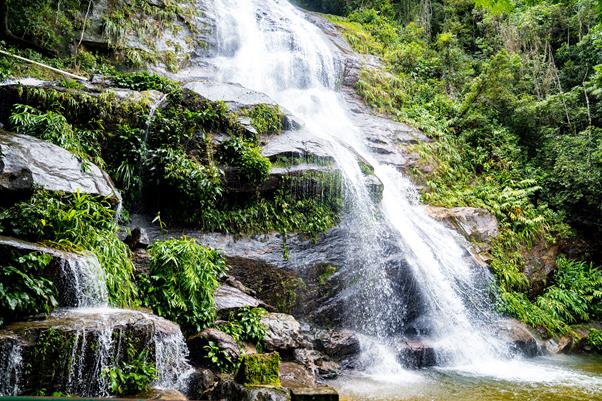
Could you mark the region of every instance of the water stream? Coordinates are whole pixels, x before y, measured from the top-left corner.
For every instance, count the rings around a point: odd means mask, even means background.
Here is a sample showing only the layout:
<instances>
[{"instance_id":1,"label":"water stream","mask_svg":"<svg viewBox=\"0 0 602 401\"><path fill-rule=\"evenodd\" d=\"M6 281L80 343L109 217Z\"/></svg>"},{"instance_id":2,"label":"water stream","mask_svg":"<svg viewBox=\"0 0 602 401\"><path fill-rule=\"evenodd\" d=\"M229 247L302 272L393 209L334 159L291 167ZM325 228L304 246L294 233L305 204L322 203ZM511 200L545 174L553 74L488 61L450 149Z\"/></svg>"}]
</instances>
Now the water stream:
<instances>
[{"instance_id":1,"label":"water stream","mask_svg":"<svg viewBox=\"0 0 602 401\"><path fill-rule=\"evenodd\" d=\"M466 244L459 236L431 218L419 202L417 189L394 167L379 163L364 143L365 133L352 122L345 99L336 89L341 77L341 60L335 48L318 27L311 23L303 12L284 0L213 0L210 6L217 24L217 55L209 62L215 66L215 79L225 82L232 82L268 95L303 121L306 132L331 143L337 164L343 172L349 215L344 221L349 237L347 277L352 277L345 292L347 325L362 333L362 371L349 374L349 382L338 383L343 390L353 393L344 383L362 383L366 380L404 382L408 378L425 381L424 375L408 371L397 355L400 339L411 338L426 342L435 349L439 375L455 375L515 381L519 377L536 382L544 382L541 370L555 378L575 377L568 369L545 370L535 363L520 361L510 351L510 346L493 334L492 323L500 317L492 310L489 290L492 279L488 271L470 260ZM359 163L360 158L374 166L375 174L384 186L383 200L377 204L366 187L364 174ZM582 381L599 386L599 382L581 374Z\"/></svg>"}]
</instances>

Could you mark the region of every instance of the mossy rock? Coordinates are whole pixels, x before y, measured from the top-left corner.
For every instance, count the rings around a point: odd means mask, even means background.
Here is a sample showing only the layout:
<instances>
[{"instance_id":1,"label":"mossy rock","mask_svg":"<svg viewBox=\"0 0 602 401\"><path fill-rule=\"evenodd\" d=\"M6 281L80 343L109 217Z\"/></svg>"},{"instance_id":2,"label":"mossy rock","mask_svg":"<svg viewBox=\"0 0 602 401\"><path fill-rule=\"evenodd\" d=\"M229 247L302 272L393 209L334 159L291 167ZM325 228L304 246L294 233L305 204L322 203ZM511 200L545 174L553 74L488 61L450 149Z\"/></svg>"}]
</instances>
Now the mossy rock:
<instances>
[{"instance_id":1,"label":"mossy rock","mask_svg":"<svg viewBox=\"0 0 602 401\"><path fill-rule=\"evenodd\" d=\"M279 375L280 367L280 355L276 352L272 353L266 354L253 354L247 355L242 358L241 364L236 377L237 382L247 386L260 386L264 385L271 386L281 386Z\"/></svg>"}]
</instances>

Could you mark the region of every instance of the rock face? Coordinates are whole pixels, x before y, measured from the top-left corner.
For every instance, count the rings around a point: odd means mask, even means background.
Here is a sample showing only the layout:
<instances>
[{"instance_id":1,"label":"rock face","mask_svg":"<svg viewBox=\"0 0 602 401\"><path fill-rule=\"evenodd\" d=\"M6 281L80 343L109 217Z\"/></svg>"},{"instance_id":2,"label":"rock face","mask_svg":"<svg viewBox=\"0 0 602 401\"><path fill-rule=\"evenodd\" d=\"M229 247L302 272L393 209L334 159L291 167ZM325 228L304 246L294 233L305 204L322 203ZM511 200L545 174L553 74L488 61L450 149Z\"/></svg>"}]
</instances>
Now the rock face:
<instances>
[{"instance_id":1,"label":"rock face","mask_svg":"<svg viewBox=\"0 0 602 401\"><path fill-rule=\"evenodd\" d=\"M529 290L531 296L535 296L541 294L552 277L556 269L556 260L561 248L557 245L547 245L544 240L540 240L529 250L523 252L525 263L523 270L530 283Z\"/></svg>"},{"instance_id":2,"label":"rock face","mask_svg":"<svg viewBox=\"0 0 602 401\"><path fill-rule=\"evenodd\" d=\"M280 380L283 387L290 388L295 388L316 387L316 381L314 375L304 366L300 364L292 362L283 362L280 366Z\"/></svg>"},{"instance_id":3,"label":"rock face","mask_svg":"<svg viewBox=\"0 0 602 401\"><path fill-rule=\"evenodd\" d=\"M212 101L224 101L230 111L235 112L261 104L270 105L274 106L278 104L265 94L246 88L239 84L218 82L206 80L201 81L197 81L186 84L185 88L191 90L206 99ZM283 128L286 130L296 129L301 127L301 123L296 120L290 112L283 110Z\"/></svg>"},{"instance_id":4,"label":"rock face","mask_svg":"<svg viewBox=\"0 0 602 401\"><path fill-rule=\"evenodd\" d=\"M538 355L541 351L536 338L524 324L514 319L504 319L497 322L496 327L498 336L512 344L514 352L521 354L528 357L533 357Z\"/></svg>"},{"instance_id":5,"label":"rock face","mask_svg":"<svg viewBox=\"0 0 602 401\"><path fill-rule=\"evenodd\" d=\"M0 196L6 196L12 194L27 194L38 188L54 192L62 192L73 193L77 191L109 198L116 204L120 202L120 195L107 174L91 163L84 163L69 152L53 144L26 135L12 134L0 131Z\"/></svg>"},{"instance_id":6,"label":"rock face","mask_svg":"<svg viewBox=\"0 0 602 401\"><path fill-rule=\"evenodd\" d=\"M398 359L405 367L418 369L428 367L437 366L437 361L436 352L433 346L426 341L416 339L414 340L406 340L398 345Z\"/></svg>"},{"instance_id":7,"label":"rock face","mask_svg":"<svg viewBox=\"0 0 602 401\"><path fill-rule=\"evenodd\" d=\"M235 340L231 336L216 329L209 328L188 338L187 341L188 347L190 351L190 361L196 366L210 366L209 362L206 358L206 352L203 348L210 343L208 342L212 342L220 349L227 354L230 360L235 361L241 356L241 350Z\"/></svg>"},{"instance_id":8,"label":"rock face","mask_svg":"<svg viewBox=\"0 0 602 401\"><path fill-rule=\"evenodd\" d=\"M301 333L301 328L299 323L293 316L280 313L270 313L262 318L261 322L266 326L267 332L263 342L265 349L269 351L277 351L284 356L293 354L294 350L298 348L305 348L308 344Z\"/></svg>"},{"instance_id":9,"label":"rock face","mask_svg":"<svg viewBox=\"0 0 602 401\"><path fill-rule=\"evenodd\" d=\"M449 209L440 207L428 206L427 211L434 219L445 222L455 229L467 239L483 243L489 243L496 238L499 233L497 221L495 217L485 209L466 207L458 207Z\"/></svg>"}]
</instances>

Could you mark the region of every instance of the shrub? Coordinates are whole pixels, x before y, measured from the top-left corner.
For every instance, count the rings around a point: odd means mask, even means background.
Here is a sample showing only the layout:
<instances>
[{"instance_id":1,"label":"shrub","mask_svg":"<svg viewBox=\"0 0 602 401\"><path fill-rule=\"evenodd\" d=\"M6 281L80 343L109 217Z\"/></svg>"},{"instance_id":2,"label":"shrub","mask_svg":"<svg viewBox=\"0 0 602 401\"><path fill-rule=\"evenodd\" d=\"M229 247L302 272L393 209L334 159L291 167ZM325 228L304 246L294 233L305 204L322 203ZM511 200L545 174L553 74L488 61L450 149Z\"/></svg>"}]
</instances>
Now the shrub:
<instances>
[{"instance_id":1,"label":"shrub","mask_svg":"<svg viewBox=\"0 0 602 401\"><path fill-rule=\"evenodd\" d=\"M153 309L155 313L168 319L178 322L186 333L198 332L212 324L216 314L213 293L219 285L218 277L226 271L225 261L217 251L201 246L195 240L183 238L178 240L157 241L148 249L151 257L148 275L140 274L138 278L141 290L141 297L143 305Z\"/></svg>"},{"instance_id":2,"label":"shrub","mask_svg":"<svg viewBox=\"0 0 602 401\"><path fill-rule=\"evenodd\" d=\"M252 108L244 111L244 113L250 117L253 126L257 131L258 135L271 134L277 134L282 130L283 126L282 122L283 118L283 114L278 105L259 104Z\"/></svg>"},{"instance_id":3,"label":"shrub","mask_svg":"<svg viewBox=\"0 0 602 401\"><path fill-rule=\"evenodd\" d=\"M221 160L239 168L241 178L248 180L253 183L260 183L264 181L268 178L271 167L270 161L262 155L259 147L248 142L239 137L233 137L222 144Z\"/></svg>"},{"instance_id":4,"label":"shrub","mask_svg":"<svg viewBox=\"0 0 602 401\"><path fill-rule=\"evenodd\" d=\"M220 325L219 330L231 335L237 342L251 342L257 345L263 340L266 334L266 327L261 321L262 317L268 312L261 308L255 308L245 307L236 312L231 312L227 323Z\"/></svg>"},{"instance_id":5,"label":"shrub","mask_svg":"<svg viewBox=\"0 0 602 401\"><path fill-rule=\"evenodd\" d=\"M50 255L33 252L25 254L17 254L13 252L8 252L0 256L0 326L10 321L40 313L49 313L58 306L56 288L52 282L45 277L45 270L51 261Z\"/></svg>"},{"instance_id":6,"label":"shrub","mask_svg":"<svg viewBox=\"0 0 602 401\"><path fill-rule=\"evenodd\" d=\"M136 73L117 73L112 78L114 85L118 87L130 89L138 91L155 90L165 93L171 93L180 90L180 85L176 82L155 74L146 72L138 72Z\"/></svg>"},{"instance_id":7,"label":"shrub","mask_svg":"<svg viewBox=\"0 0 602 401\"><path fill-rule=\"evenodd\" d=\"M149 359L146 349L138 353L135 347L129 345L127 351L127 359L114 366L106 369L100 374L108 378L112 395L119 396L135 395L143 392L149 390L149 386L157 377L157 370L153 361Z\"/></svg>"}]
</instances>

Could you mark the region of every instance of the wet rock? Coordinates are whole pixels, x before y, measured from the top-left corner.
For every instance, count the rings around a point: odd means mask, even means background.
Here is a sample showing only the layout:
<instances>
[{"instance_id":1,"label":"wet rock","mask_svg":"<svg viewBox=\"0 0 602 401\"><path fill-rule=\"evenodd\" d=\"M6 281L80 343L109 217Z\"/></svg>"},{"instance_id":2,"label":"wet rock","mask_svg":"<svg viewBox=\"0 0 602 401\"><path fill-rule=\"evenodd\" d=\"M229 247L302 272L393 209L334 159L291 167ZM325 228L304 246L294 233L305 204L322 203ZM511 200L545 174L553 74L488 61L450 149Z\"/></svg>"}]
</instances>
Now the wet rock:
<instances>
[{"instance_id":1,"label":"wet rock","mask_svg":"<svg viewBox=\"0 0 602 401\"><path fill-rule=\"evenodd\" d=\"M332 155L334 153L330 144L324 140L316 137L305 131L295 132L291 131L287 131L279 135L271 137L262 150L262 154L273 162L280 160L300 160L307 164L324 165L334 165L335 161Z\"/></svg>"},{"instance_id":2,"label":"wet rock","mask_svg":"<svg viewBox=\"0 0 602 401\"><path fill-rule=\"evenodd\" d=\"M540 350L537 339L525 325L517 320L513 319L502 319L496 323L495 327L497 336L511 343L515 352L519 353L527 357L536 357L540 352Z\"/></svg>"},{"instance_id":3,"label":"wet rock","mask_svg":"<svg viewBox=\"0 0 602 401\"><path fill-rule=\"evenodd\" d=\"M570 352L573 346L573 339L569 336L566 335L555 338L550 339L544 342L543 341L543 346L544 350L548 353L553 354L565 353Z\"/></svg>"},{"instance_id":4,"label":"wet rock","mask_svg":"<svg viewBox=\"0 0 602 401\"><path fill-rule=\"evenodd\" d=\"M283 362L280 366L280 380L283 387L289 388L299 388L316 387L316 382L315 377L311 371L304 366L300 364L292 362Z\"/></svg>"},{"instance_id":5,"label":"wet rock","mask_svg":"<svg viewBox=\"0 0 602 401\"><path fill-rule=\"evenodd\" d=\"M222 277L221 281L225 284L231 287L233 287L246 294L254 297L257 295L255 291L245 286L242 282L238 280L234 277L230 275L229 275Z\"/></svg>"},{"instance_id":6,"label":"wet rock","mask_svg":"<svg viewBox=\"0 0 602 401\"><path fill-rule=\"evenodd\" d=\"M465 207L447 208L428 206L427 211L434 219L445 222L469 240L485 243L489 243L495 239L499 233L497 218L485 209L479 208Z\"/></svg>"},{"instance_id":7,"label":"wet rock","mask_svg":"<svg viewBox=\"0 0 602 401\"><path fill-rule=\"evenodd\" d=\"M316 349L322 352L335 360L340 361L349 357L357 355L361 350L359 340L353 331L347 330L318 330L313 335L313 341Z\"/></svg>"},{"instance_id":8,"label":"wet rock","mask_svg":"<svg viewBox=\"0 0 602 401\"><path fill-rule=\"evenodd\" d=\"M191 374L188 380L188 388L187 395L189 399L194 400L199 400L203 399L206 392L215 385L219 378L212 370L208 369L202 369L200 368L195 370L195 372Z\"/></svg>"},{"instance_id":9,"label":"wet rock","mask_svg":"<svg viewBox=\"0 0 602 401\"><path fill-rule=\"evenodd\" d=\"M209 344L209 342L213 342L218 348L227 354L231 361L237 361L241 355L241 349L233 337L216 329L209 328L188 338L187 341L188 347L190 351L190 359L193 365L198 366L210 366L210 364L206 357L206 352L203 348Z\"/></svg>"},{"instance_id":10,"label":"wet rock","mask_svg":"<svg viewBox=\"0 0 602 401\"><path fill-rule=\"evenodd\" d=\"M62 192L73 193L77 191L84 193L106 197L112 200L115 205L120 202L120 195L108 175L93 164L88 162L84 163L69 152L53 144L25 135L0 132L0 196L5 197L17 194L29 194L35 189L43 189L54 192Z\"/></svg>"},{"instance_id":11,"label":"wet rock","mask_svg":"<svg viewBox=\"0 0 602 401\"><path fill-rule=\"evenodd\" d=\"M243 292L239 289L223 283L214 293L214 298L218 315L221 317L227 317L230 312L234 312L246 307L252 307L250 308L261 307L267 309L271 309L271 307L263 302Z\"/></svg>"},{"instance_id":12,"label":"wet rock","mask_svg":"<svg viewBox=\"0 0 602 401\"><path fill-rule=\"evenodd\" d=\"M226 400L247 401L290 401L290 394L288 390L280 387L259 386L247 387L244 386L231 380L225 380L216 384L212 390L207 395L208 399L218 401Z\"/></svg>"},{"instance_id":13,"label":"wet rock","mask_svg":"<svg viewBox=\"0 0 602 401\"><path fill-rule=\"evenodd\" d=\"M146 231L144 228L136 227L131 230L131 231L124 241L132 251L140 248L145 249L150 245L150 240Z\"/></svg>"},{"instance_id":14,"label":"wet rock","mask_svg":"<svg viewBox=\"0 0 602 401\"><path fill-rule=\"evenodd\" d=\"M341 366L336 362L331 360L330 358L318 351L303 348L294 350L294 360L305 367L310 371L320 376L320 378L327 380L337 378L341 371Z\"/></svg>"},{"instance_id":15,"label":"wet rock","mask_svg":"<svg viewBox=\"0 0 602 401\"><path fill-rule=\"evenodd\" d=\"M406 340L398 345L398 359L405 367L417 369L428 367L436 366L437 362L436 353L434 347L426 341L415 339L413 340Z\"/></svg>"},{"instance_id":16,"label":"wet rock","mask_svg":"<svg viewBox=\"0 0 602 401\"><path fill-rule=\"evenodd\" d=\"M335 389L329 386L322 385L322 386L317 387L295 388L291 388L291 401L339 401L339 395Z\"/></svg>"},{"instance_id":17,"label":"wet rock","mask_svg":"<svg viewBox=\"0 0 602 401\"><path fill-rule=\"evenodd\" d=\"M264 348L269 351L277 351L283 355L283 357L292 356L295 349L307 347L309 345L301 333L301 328L299 323L293 316L281 313L269 313L260 320L266 327L266 335L263 341Z\"/></svg>"},{"instance_id":18,"label":"wet rock","mask_svg":"<svg viewBox=\"0 0 602 401\"><path fill-rule=\"evenodd\" d=\"M62 251L9 237L0 236L0 265L3 256L10 253L25 254L33 252L49 255L52 259L44 271L47 278L53 282L57 288L59 306L68 307L96 306L108 303L108 295L105 280L105 274L96 256L90 253L79 254Z\"/></svg>"}]
</instances>

